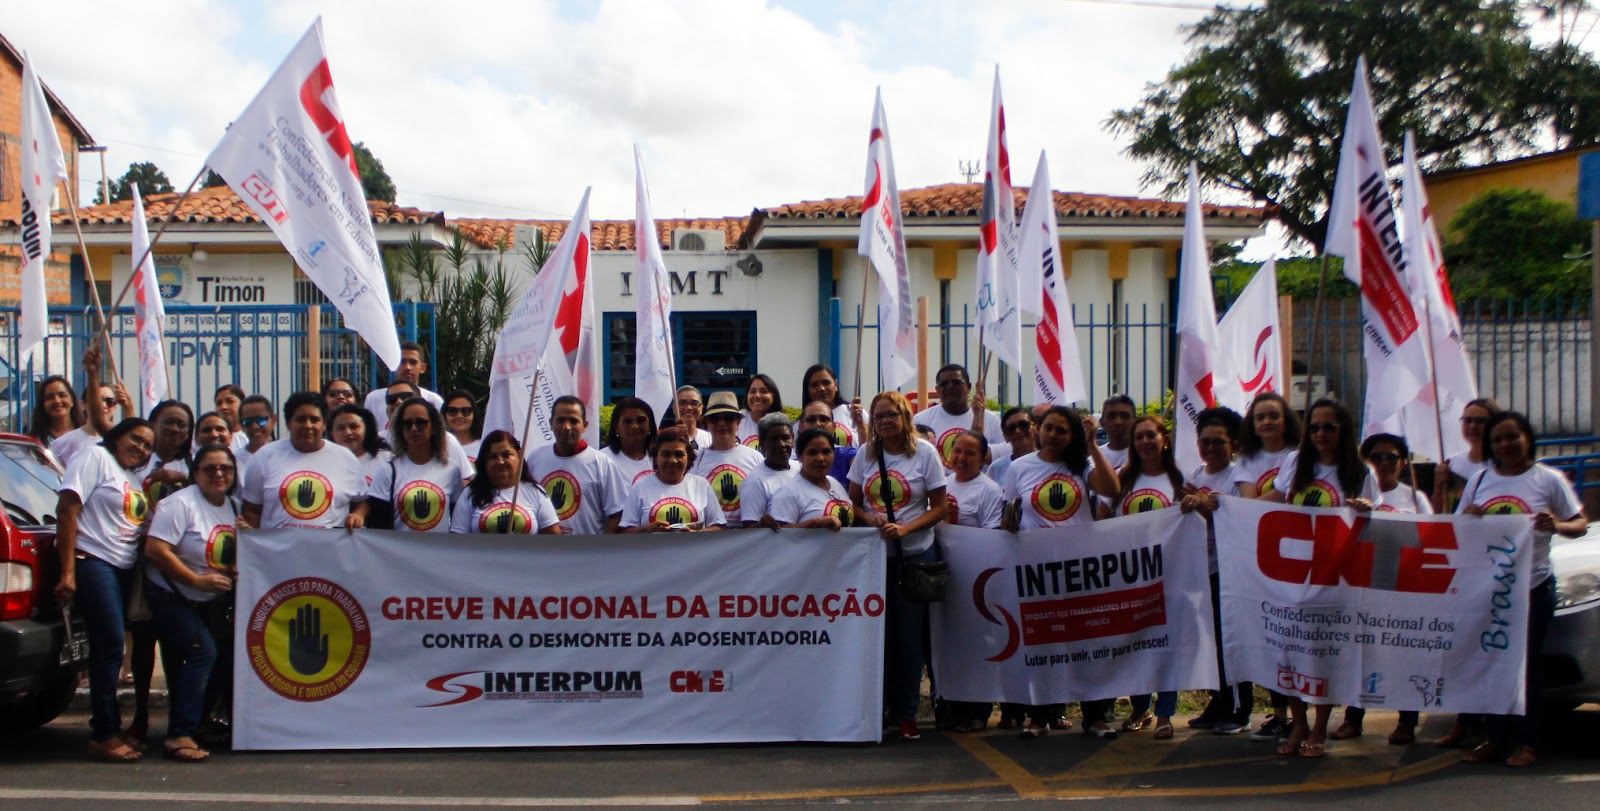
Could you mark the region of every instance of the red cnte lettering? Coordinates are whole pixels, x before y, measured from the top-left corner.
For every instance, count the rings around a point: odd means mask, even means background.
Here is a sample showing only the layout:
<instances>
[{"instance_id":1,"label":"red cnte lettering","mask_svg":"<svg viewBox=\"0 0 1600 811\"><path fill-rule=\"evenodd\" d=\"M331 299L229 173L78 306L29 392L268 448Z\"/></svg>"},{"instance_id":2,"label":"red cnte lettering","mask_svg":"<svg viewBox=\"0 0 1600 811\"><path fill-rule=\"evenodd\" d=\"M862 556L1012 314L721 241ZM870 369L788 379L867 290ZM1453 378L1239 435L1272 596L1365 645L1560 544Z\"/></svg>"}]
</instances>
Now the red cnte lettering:
<instances>
[{"instance_id":1,"label":"red cnte lettering","mask_svg":"<svg viewBox=\"0 0 1600 811\"><path fill-rule=\"evenodd\" d=\"M327 101L333 95L333 82L327 60L323 59L313 70L301 86L300 97L303 108L336 153L347 161L352 174L359 176L352 145L344 124L337 110L330 106Z\"/></svg>"},{"instance_id":2,"label":"red cnte lettering","mask_svg":"<svg viewBox=\"0 0 1600 811\"><path fill-rule=\"evenodd\" d=\"M719 693L726 690L726 681L723 671L673 671L669 678L669 690L674 693L703 693L708 692Z\"/></svg>"},{"instance_id":3,"label":"red cnte lettering","mask_svg":"<svg viewBox=\"0 0 1600 811\"><path fill-rule=\"evenodd\" d=\"M1447 593L1457 569L1449 566L1449 557L1429 550L1454 550L1459 548L1452 526L1445 524L1418 524L1418 532L1421 543L1421 548L1406 548L1401 550L1396 580L1396 590L1404 592L1438 594Z\"/></svg>"},{"instance_id":4,"label":"red cnte lettering","mask_svg":"<svg viewBox=\"0 0 1600 811\"><path fill-rule=\"evenodd\" d=\"M1258 524L1257 563L1263 575L1282 582L1323 586L1344 584L1372 589L1376 546L1359 538L1369 519L1360 516L1350 525L1337 515L1313 516L1296 512L1278 511L1265 514ZM1428 550L1453 550L1458 548L1452 528L1443 524L1417 524L1416 529L1421 547L1398 548L1398 564L1394 590L1415 593L1443 593L1447 591L1455 573L1447 556ZM1286 541L1302 551L1310 551L1307 557L1285 555Z\"/></svg>"}]
</instances>

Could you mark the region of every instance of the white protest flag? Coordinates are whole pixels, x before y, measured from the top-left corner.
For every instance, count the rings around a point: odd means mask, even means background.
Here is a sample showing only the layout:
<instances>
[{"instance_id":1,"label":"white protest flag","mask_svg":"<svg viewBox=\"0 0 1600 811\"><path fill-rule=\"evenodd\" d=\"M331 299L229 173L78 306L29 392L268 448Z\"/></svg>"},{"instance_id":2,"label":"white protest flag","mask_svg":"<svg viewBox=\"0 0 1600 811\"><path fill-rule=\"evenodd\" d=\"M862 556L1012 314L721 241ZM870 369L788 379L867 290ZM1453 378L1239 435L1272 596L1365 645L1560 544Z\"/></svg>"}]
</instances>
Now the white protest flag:
<instances>
[{"instance_id":1,"label":"white protest flag","mask_svg":"<svg viewBox=\"0 0 1600 811\"><path fill-rule=\"evenodd\" d=\"M139 385L145 411L168 397L168 385L163 345L163 329L165 321L164 305L159 291L153 258L149 252L149 240L144 207L136 184L130 184L133 203L131 256L143 258L143 262L134 270L132 283L135 299L135 314L139 370Z\"/></svg>"},{"instance_id":2,"label":"white protest flag","mask_svg":"<svg viewBox=\"0 0 1600 811\"><path fill-rule=\"evenodd\" d=\"M1430 376L1421 325L1405 276L1406 261L1386 174L1387 169L1369 90L1364 57L1358 59L1331 208L1325 253L1344 257L1344 274L1361 288L1365 358L1368 366L1363 436L1371 433L1418 396Z\"/></svg>"},{"instance_id":3,"label":"white protest flag","mask_svg":"<svg viewBox=\"0 0 1600 811\"><path fill-rule=\"evenodd\" d=\"M636 170L636 205L635 238L637 251L635 281L637 301L634 381L636 397L649 404L658 420L671 408L676 389L671 336L672 292L657 236L646 177L639 148L634 146Z\"/></svg>"},{"instance_id":4,"label":"white protest flag","mask_svg":"<svg viewBox=\"0 0 1600 811\"><path fill-rule=\"evenodd\" d=\"M1024 310L1036 314L1033 402L1064 405L1088 399L1066 282L1062 275L1057 216L1046 157L1042 150L1023 214L1020 232L1020 252L1019 265Z\"/></svg>"},{"instance_id":5,"label":"white protest flag","mask_svg":"<svg viewBox=\"0 0 1600 811\"><path fill-rule=\"evenodd\" d=\"M1236 375L1221 352L1210 273L1209 253L1204 235L1197 166L1192 162L1189 171L1189 190L1179 276L1179 309L1177 318L1178 360L1175 388L1175 452L1181 470L1191 470L1200 464L1196 446L1199 412L1216 404L1237 401Z\"/></svg>"},{"instance_id":6,"label":"white protest flag","mask_svg":"<svg viewBox=\"0 0 1600 811\"><path fill-rule=\"evenodd\" d=\"M1244 414L1252 399L1260 392L1284 393L1282 349L1275 262L1273 257L1264 263L1219 322L1218 329L1222 359L1232 372L1238 388L1228 394L1237 398L1224 400L1219 392L1218 403Z\"/></svg>"},{"instance_id":7,"label":"white protest flag","mask_svg":"<svg viewBox=\"0 0 1600 811\"><path fill-rule=\"evenodd\" d=\"M1417 398L1405 407L1399 416L1384 424L1392 432L1406 437L1413 453L1440 461L1468 449L1467 441L1454 426L1467 402L1479 397L1475 376L1463 341L1458 313L1446 274L1442 249L1416 158L1413 135L1409 130L1405 136L1402 211L1403 236L1411 292L1430 324L1423 329L1433 372L1430 383L1424 386ZM1443 448L1438 445L1442 434Z\"/></svg>"},{"instance_id":8,"label":"white protest flag","mask_svg":"<svg viewBox=\"0 0 1600 811\"><path fill-rule=\"evenodd\" d=\"M1009 154L1006 139L1004 110L997 66L995 74L980 223L980 247L977 258L976 323L983 337L982 343L1002 360L1018 369L1021 365L1021 320L1015 205L1010 178Z\"/></svg>"},{"instance_id":9,"label":"white protest flag","mask_svg":"<svg viewBox=\"0 0 1600 811\"><path fill-rule=\"evenodd\" d=\"M389 293L367 203L356 166L352 144L341 115L323 43L320 17L242 114L236 118L206 162L272 230L306 276L313 281L390 369L398 368L400 352Z\"/></svg>"},{"instance_id":10,"label":"white protest flag","mask_svg":"<svg viewBox=\"0 0 1600 811\"><path fill-rule=\"evenodd\" d=\"M20 177L22 190L20 223L23 264L21 271L21 307L17 358L13 359L15 365L23 364L48 333L47 297L44 267L51 250L51 220L52 200L57 184L68 177L62 151L45 95L30 60L25 55L22 88Z\"/></svg>"},{"instance_id":11,"label":"white protest flag","mask_svg":"<svg viewBox=\"0 0 1600 811\"><path fill-rule=\"evenodd\" d=\"M498 338L490 375L490 398L485 412L484 431L506 430L519 437L528 452L555 441L549 425L550 408L557 397L570 394L583 397L570 359L582 347L583 309L592 309L592 295L587 286L591 226L588 207L590 189L586 189L568 228L507 321ZM598 424L596 405L587 400L592 427ZM532 425L526 438L522 437L532 399Z\"/></svg>"},{"instance_id":12,"label":"white protest flag","mask_svg":"<svg viewBox=\"0 0 1600 811\"><path fill-rule=\"evenodd\" d=\"M879 281L878 322L880 326L878 367L884 390L896 390L916 372L916 339L900 201L895 176L888 127L879 89L876 94L866 173L858 254L867 258Z\"/></svg>"}]
</instances>

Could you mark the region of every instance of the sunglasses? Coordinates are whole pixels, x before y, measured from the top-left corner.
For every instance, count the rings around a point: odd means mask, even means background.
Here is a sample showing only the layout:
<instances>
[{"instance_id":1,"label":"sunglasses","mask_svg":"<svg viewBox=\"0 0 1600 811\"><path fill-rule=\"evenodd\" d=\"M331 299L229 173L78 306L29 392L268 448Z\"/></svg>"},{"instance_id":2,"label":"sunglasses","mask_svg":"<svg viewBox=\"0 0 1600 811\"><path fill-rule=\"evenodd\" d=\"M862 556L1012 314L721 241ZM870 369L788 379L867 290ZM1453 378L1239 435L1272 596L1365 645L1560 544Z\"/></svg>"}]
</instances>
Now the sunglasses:
<instances>
[{"instance_id":1,"label":"sunglasses","mask_svg":"<svg viewBox=\"0 0 1600 811\"><path fill-rule=\"evenodd\" d=\"M1398 453L1387 452L1383 453L1375 453L1371 454L1367 457L1370 462L1377 463L1392 463L1397 462L1402 458Z\"/></svg>"},{"instance_id":2,"label":"sunglasses","mask_svg":"<svg viewBox=\"0 0 1600 811\"><path fill-rule=\"evenodd\" d=\"M900 416L898 412L882 412L871 415L873 419L878 421L897 420Z\"/></svg>"},{"instance_id":3,"label":"sunglasses","mask_svg":"<svg viewBox=\"0 0 1600 811\"><path fill-rule=\"evenodd\" d=\"M475 409L471 406L463 407L445 407L441 412L446 416L472 416Z\"/></svg>"},{"instance_id":4,"label":"sunglasses","mask_svg":"<svg viewBox=\"0 0 1600 811\"><path fill-rule=\"evenodd\" d=\"M411 418L398 421L403 430L420 430L431 426L431 421L426 418Z\"/></svg>"},{"instance_id":5,"label":"sunglasses","mask_svg":"<svg viewBox=\"0 0 1600 811\"><path fill-rule=\"evenodd\" d=\"M399 403L416 396L408 392L409 393L390 394L386 395L385 400L386 404L391 405Z\"/></svg>"},{"instance_id":6,"label":"sunglasses","mask_svg":"<svg viewBox=\"0 0 1600 811\"><path fill-rule=\"evenodd\" d=\"M230 475L234 473L236 469L234 465L205 465L198 468L201 473L214 476L223 475Z\"/></svg>"},{"instance_id":7,"label":"sunglasses","mask_svg":"<svg viewBox=\"0 0 1600 811\"><path fill-rule=\"evenodd\" d=\"M825 424L833 422L831 416L825 415L810 415L803 418L801 422L808 424Z\"/></svg>"},{"instance_id":8,"label":"sunglasses","mask_svg":"<svg viewBox=\"0 0 1600 811\"><path fill-rule=\"evenodd\" d=\"M245 417L240 420L242 426L267 427L270 423L272 418L266 414L261 416Z\"/></svg>"},{"instance_id":9,"label":"sunglasses","mask_svg":"<svg viewBox=\"0 0 1600 811\"><path fill-rule=\"evenodd\" d=\"M104 405L108 407L113 407L117 405L118 401L115 397L106 397L105 398L101 398Z\"/></svg>"},{"instance_id":10,"label":"sunglasses","mask_svg":"<svg viewBox=\"0 0 1600 811\"><path fill-rule=\"evenodd\" d=\"M1025 420L1018 420L1020 421L1015 421L1005 426L1003 430L1007 433L1026 430L1030 427L1030 423Z\"/></svg>"},{"instance_id":11,"label":"sunglasses","mask_svg":"<svg viewBox=\"0 0 1600 811\"><path fill-rule=\"evenodd\" d=\"M347 389L337 389L326 392L326 397L330 399L354 399L354 391Z\"/></svg>"},{"instance_id":12,"label":"sunglasses","mask_svg":"<svg viewBox=\"0 0 1600 811\"><path fill-rule=\"evenodd\" d=\"M1308 432L1312 434L1323 433L1338 433L1341 426L1337 423L1310 423L1307 427Z\"/></svg>"}]
</instances>

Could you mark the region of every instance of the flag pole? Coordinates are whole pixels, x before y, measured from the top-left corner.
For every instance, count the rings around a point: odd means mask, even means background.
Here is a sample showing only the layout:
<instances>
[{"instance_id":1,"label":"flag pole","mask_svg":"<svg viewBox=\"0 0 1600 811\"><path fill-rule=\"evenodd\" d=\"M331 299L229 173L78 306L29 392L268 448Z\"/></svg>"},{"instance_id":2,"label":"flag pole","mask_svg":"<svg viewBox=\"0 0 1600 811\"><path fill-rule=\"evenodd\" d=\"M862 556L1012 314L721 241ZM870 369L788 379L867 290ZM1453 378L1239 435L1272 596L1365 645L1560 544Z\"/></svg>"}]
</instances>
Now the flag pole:
<instances>
[{"instance_id":1,"label":"flag pole","mask_svg":"<svg viewBox=\"0 0 1600 811\"><path fill-rule=\"evenodd\" d=\"M1321 259L1318 286L1313 308L1311 327L1308 336L1306 390L1304 400L1304 410L1308 419L1312 401L1311 368L1319 332L1329 265L1329 255L1325 244ZM1290 362L1292 386L1292 356Z\"/></svg>"},{"instance_id":2,"label":"flag pole","mask_svg":"<svg viewBox=\"0 0 1600 811\"><path fill-rule=\"evenodd\" d=\"M529 404L520 438L522 459L520 468L513 487L513 497L510 508L510 521L514 521L521 490L522 478L527 469L528 461L527 442L533 416L537 401L536 394L542 372L542 362L535 369L533 380L530 390ZM530 534L536 534L537 528L530 519ZM676 397L674 392L674 403Z\"/></svg>"},{"instance_id":3,"label":"flag pole","mask_svg":"<svg viewBox=\"0 0 1600 811\"><path fill-rule=\"evenodd\" d=\"M120 382L120 376L111 346L108 321L98 293L98 288L94 281L94 275L90 258L82 230L73 190L68 187L66 197L78 245L84 261L85 274L89 282L89 287L99 326L98 335L105 346L105 359L109 366L113 379ZM133 276L130 271L130 283Z\"/></svg>"},{"instance_id":4,"label":"flag pole","mask_svg":"<svg viewBox=\"0 0 1600 811\"><path fill-rule=\"evenodd\" d=\"M1430 377L1433 399L1433 408L1435 419L1437 443L1440 458L1434 461L1439 462L1444 461L1445 451L1443 436L1441 404L1439 397L1438 377L1435 354L1433 326L1431 316L1431 297L1425 296L1423 301L1426 332L1426 355L1429 368L1433 373Z\"/></svg>"},{"instance_id":5,"label":"flag pole","mask_svg":"<svg viewBox=\"0 0 1600 811\"><path fill-rule=\"evenodd\" d=\"M190 197L207 170L203 164L199 171L183 193L178 199L171 210L164 218L159 229L151 238L145 253L141 256L130 267L136 268L152 255L154 248L166 231L168 227L175 219L177 213L183 204ZM130 272L130 276L111 308L113 311L120 307L131 287L133 276Z\"/></svg>"},{"instance_id":6,"label":"flag pole","mask_svg":"<svg viewBox=\"0 0 1600 811\"><path fill-rule=\"evenodd\" d=\"M862 263L863 277L860 311L857 319L856 332L857 343L855 357L854 384L855 395L858 400L862 398L861 385L862 375L861 364L862 352L864 341L864 322L867 311L866 304L869 291L869 284L871 276L876 272L869 257L865 257ZM880 318L879 331L879 340L881 345L882 335L882 326Z\"/></svg>"}]
</instances>

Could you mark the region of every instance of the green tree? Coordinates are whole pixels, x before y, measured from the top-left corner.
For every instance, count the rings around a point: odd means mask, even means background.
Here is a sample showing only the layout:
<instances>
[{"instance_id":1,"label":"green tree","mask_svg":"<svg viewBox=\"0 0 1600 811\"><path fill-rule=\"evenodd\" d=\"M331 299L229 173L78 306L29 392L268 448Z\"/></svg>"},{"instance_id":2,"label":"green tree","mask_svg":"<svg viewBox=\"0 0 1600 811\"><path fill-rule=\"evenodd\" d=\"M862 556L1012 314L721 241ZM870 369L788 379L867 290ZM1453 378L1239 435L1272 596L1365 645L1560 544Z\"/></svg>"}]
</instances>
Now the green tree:
<instances>
[{"instance_id":1,"label":"green tree","mask_svg":"<svg viewBox=\"0 0 1600 811\"><path fill-rule=\"evenodd\" d=\"M1526 189L1488 189L1462 208L1449 224L1444 254L1456 299L1587 298L1591 293L1588 253L1589 227L1577 218L1574 206Z\"/></svg>"},{"instance_id":2,"label":"green tree","mask_svg":"<svg viewBox=\"0 0 1600 811\"><path fill-rule=\"evenodd\" d=\"M132 163L125 174L110 183L111 203L132 199L132 188L137 187L142 198L148 198L155 194L174 192L172 184L163 171L153 163L148 162ZM104 198L104 188L95 195L94 203L98 205L107 202Z\"/></svg>"},{"instance_id":3,"label":"green tree","mask_svg":"<svg viewBox=\"0 0 1600 811\"><path fill-rule=\"evenodd\" d=\"M1555 132L1561 147L1593 142L1600 133L1600 66L1584 50L1561 43L1536 43L1530 38L1525 3L1508 0L1269 0L1262 6L1217 9L1186 31L1194 50L1134 106L1113 112L1105 126L1131 142L1124 153L1147 163L1146 184L1163 184L1168 195L1179 191L1191 161L1197 161L1203 181L1271 205L1293 237L1321 250L1354 68L1359 55L1367 56L1379 124L1390 162L1397 164L1404 131L1415 130L1419 157L1429 170L1460 165L1466 160L1530 151L1536 137ZM1561 2L1568 11L1584 3Z\"/></svg>"},{"instance_id":4,"label":"green tree","mask_svg":"<svg viewBox=\"0 0 1600 811\"><path fill-rule=\"evenodd\" d=\"M1302 256L1281 258L1275 262L1279 295L1287 295L1299 300L1311 301L1316 297L1320 280L1322 260L1318 257ZM1218 314L1222 313L1241 292L1259 270L1262 263L1233 260L1215 264L1212 271ZM1354 298L1359 296L1359 288L1344 277L1341 257L1330 257L1327 281L1324 297L1328 299Z\"/></svg>"}]
</instances>

